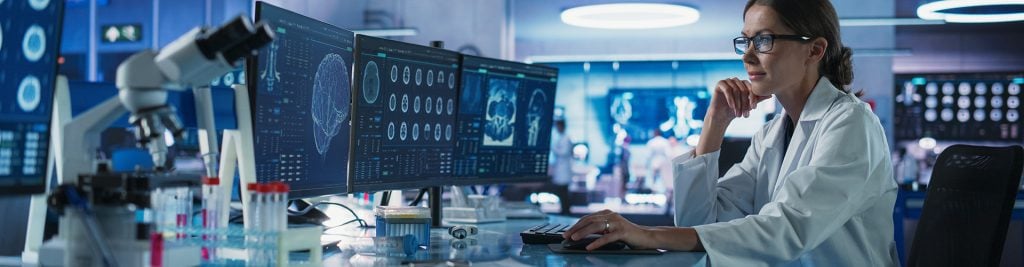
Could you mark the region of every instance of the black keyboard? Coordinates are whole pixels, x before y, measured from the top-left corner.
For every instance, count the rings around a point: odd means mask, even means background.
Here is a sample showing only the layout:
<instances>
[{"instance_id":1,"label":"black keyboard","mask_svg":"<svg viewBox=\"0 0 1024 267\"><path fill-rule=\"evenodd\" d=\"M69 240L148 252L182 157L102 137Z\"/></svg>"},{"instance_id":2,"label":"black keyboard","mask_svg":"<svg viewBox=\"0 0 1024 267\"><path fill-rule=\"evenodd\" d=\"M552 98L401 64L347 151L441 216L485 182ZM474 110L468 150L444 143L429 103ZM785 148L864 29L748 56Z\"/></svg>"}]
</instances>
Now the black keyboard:
<instances>
[{"instance_id":1,"label":"black keyboard","mask_svg":"<svg viewBox=\"0 0 1024 267\"><path fill-rule=\"evenodd\" d=\"M573 225L569 224L556 224L544 223L544 224L531 228L520 233L520 235L524 244L554 244L561 243L564 239L561 235Z\"/></svg>"}]
</instances>

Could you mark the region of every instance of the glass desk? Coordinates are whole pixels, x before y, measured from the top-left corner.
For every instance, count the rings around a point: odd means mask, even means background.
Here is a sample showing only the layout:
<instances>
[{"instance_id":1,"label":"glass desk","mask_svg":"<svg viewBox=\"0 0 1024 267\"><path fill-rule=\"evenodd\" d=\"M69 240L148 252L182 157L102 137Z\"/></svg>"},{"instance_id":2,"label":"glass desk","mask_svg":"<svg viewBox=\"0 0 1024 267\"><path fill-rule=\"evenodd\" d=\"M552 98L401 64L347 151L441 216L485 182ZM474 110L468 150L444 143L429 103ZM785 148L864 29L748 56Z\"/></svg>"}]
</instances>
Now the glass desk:
<instances>
[{"instance_id":1,"label":"glass desk","mask_svg":"<svg viewBox=\"0 0 1024 267\"><path fill-rule=\"evenodd\" d=\"M541 224L546 220L509 220L505 222L476 225L480 231L475 237L461 240L455 239L447 233L447 229L432 229L429 249L421 250L409 257L392 257L357 254L352 251L337 249L325 250L324 266L395 266L409 264L419 266L465 266L474 265L497 266L656 266L670 263L674 266L707 266L706 254L702 252L666 252L661 255L601 255L579 254L555 254L545 245L523 245L519 232ZM336 238L340 243L355 236L373 236L375 230L371 228L348 227L332 229L325 232L325 239ZM549 215L548 222L566 224L574 223L576 218Z\"/></svg>"}]
</instances>

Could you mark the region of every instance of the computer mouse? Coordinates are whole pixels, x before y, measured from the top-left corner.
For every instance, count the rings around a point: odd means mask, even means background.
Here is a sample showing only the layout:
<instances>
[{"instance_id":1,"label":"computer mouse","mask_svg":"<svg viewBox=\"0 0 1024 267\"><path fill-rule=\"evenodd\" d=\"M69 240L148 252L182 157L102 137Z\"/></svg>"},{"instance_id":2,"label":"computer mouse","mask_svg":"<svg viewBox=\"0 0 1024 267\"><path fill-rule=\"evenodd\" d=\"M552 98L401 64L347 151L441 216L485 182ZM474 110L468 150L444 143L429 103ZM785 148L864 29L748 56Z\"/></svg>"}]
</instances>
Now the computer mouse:
<instances>
[{"instance_id":1,"label":"computer mouse","mask_svg":"<svg viewBox=\"0 0 1024 267\"><path fill-rule=\"evenodd\" d=\"M578 250L586 250L587 246L602 236L598 235L590 235L579 240L569 241L571 240L567 239L562 242L563 248L567 249ZM621 250L626 248L626 243L621 241L616 241L604 245L596 250Z\"/></svg>"}]
</instances>

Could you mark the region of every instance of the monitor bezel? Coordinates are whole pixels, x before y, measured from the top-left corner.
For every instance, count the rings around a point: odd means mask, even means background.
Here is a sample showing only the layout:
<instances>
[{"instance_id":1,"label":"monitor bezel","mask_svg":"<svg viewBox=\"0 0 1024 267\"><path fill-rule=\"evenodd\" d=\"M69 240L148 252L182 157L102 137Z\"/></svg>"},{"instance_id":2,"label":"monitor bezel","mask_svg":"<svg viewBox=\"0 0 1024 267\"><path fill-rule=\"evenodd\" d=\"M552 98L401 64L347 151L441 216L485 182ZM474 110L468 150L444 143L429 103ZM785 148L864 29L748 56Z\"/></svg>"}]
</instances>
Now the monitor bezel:
<instances>
[{"instance_id":1,"label":"monitor bezel","mask_svg":"<svg viewBox=\"0 0 1024 267\"><path fill-rule=\"evenodd\" d=\"M258 90L258 77L257 73L259 72L258 59L259 55L246 56L246 64L245 68L246 76L246 88L249 95L250 116L250 120L254 133L257 127L256 120L256 113ZM350 180L348 176L351 172L351 157L346 163L348 171L343 174L346 181L342 186L321 187L310 189L291 189L288 194L289 199L294 199L311 198L332 195L338 195L350 193ZM353 33L353 45L355 45L355 37L354 32L308 16L262 1L257 1L255 6L253 18L255 23L262 20L261 15L265 8L274 8L282 11L287 12L329 25L341 31ZM353 147L353 143L349 143L349 153L350 157ZM350 83L352 80L351 75L355 72L350 67ZM351 128L349 132L350 137L347 141L351 142ZM350 84L350 91L356 91L352 90L354 83ZM253 149L255 153L255 140L253 140ZM352 108L350 99L350 115L353 108ZM254 154L253 157L254 165L256 159ZM353 54L355 50L355 46L353 46ZM258 181L258 177L254 177Z\"/></svg>"},{"instance_id":2,"label":"monitor bezel","mask_svg":"<svg viewBox=\"0 0 1024 267\"><path fill-rule=\"evenodd\" d=\"M52 67L53 72L50 90L51 90L48 108L48 117L46 121L47 133L45 138L48 145L45 154L46 161L45 170L38 175L38 179L41 183L29 185L18 183L0 186L0 196L41 194L48 192L50 174L53 173L55 167L50 164L51 160L55 162L57 154L55 156L53 134L56 129L52 128L57 96L56 98L57 87L60 66L59 62L62 37L65 7L65 1L55 1L52 3L57 4L55 38L54 45L57 55L53 58ZM23 178L29 178L32 176L15 177L11 175L11 179L21 180Z\"/></svg>"}]
</instances>

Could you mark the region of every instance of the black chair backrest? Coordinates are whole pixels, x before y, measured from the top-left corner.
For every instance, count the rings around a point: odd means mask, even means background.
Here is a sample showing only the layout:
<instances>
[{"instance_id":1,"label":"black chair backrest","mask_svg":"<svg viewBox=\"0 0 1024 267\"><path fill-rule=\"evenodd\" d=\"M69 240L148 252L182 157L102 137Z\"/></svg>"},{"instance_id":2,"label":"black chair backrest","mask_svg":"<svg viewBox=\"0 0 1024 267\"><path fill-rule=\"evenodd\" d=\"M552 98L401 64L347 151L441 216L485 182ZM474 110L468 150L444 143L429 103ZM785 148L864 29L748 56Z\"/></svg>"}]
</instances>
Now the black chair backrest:
<instances>
[{"instance_id":1,"label":"black chair backrest","mask_svg":"<svg viewBox=\"0 0 1024 267\"><path fill-rule=\"evenodd\" d=\"M1020 146L992 147L954 145L944 150L937 159L929 185L920 220L917 226L910 253L909 266L995 266L999 264L1014 203L1020 184L1024 152Z\"/></svg>"}]
</instances>

